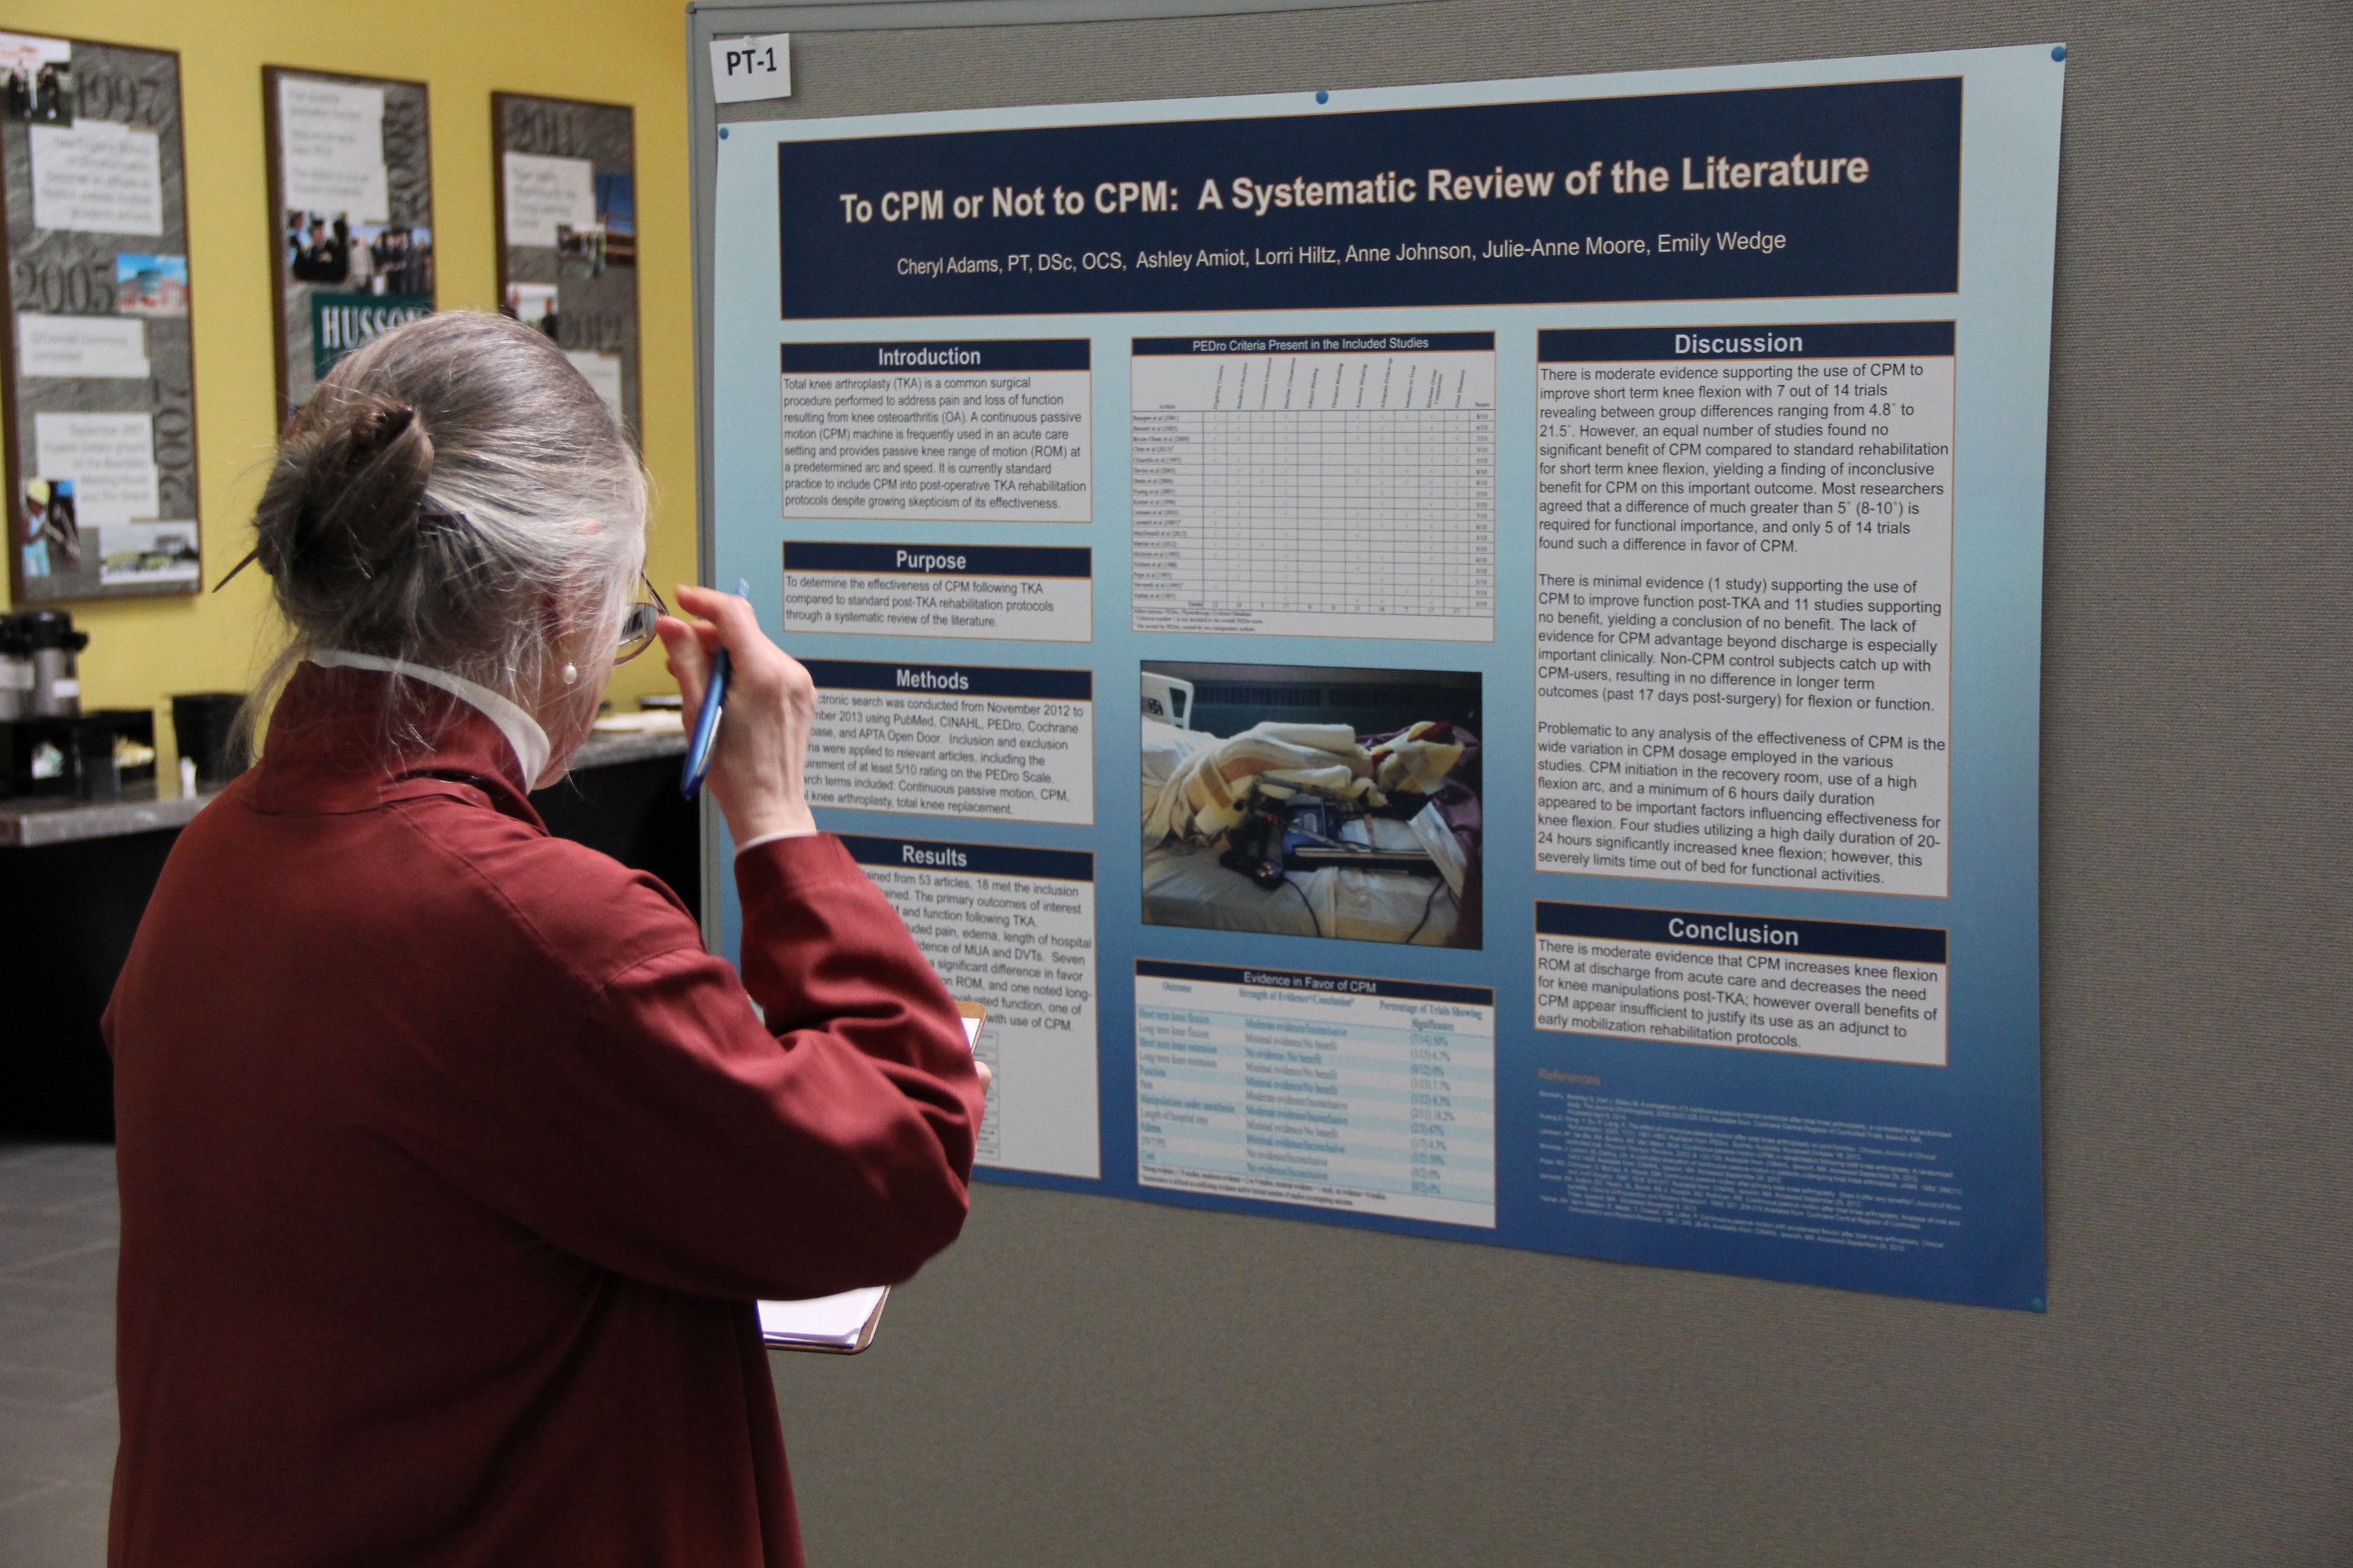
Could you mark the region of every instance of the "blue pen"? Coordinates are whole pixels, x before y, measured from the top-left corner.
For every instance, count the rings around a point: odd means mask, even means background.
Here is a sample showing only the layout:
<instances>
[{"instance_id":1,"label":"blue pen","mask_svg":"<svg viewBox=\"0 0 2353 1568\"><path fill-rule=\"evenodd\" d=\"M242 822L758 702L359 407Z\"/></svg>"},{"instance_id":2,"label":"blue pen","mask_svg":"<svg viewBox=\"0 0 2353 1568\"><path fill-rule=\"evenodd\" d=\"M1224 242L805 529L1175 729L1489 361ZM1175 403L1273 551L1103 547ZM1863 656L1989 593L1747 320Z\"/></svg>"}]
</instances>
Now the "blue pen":
<instances>
[{"instance_id":1,"label":"blue pen","mask_svg":"<svg viewBox=\"0 0 2353 1568\"><path fill-rule=\"evenodd\" d=\"M733 666L729 653L723 646L714 655L705 692L683 765L680 786L682 800L694 800L706 775L723 714ZM739 579L737 594L748 601L752 593L747 580Z\"/></svg>"}]
</instances>

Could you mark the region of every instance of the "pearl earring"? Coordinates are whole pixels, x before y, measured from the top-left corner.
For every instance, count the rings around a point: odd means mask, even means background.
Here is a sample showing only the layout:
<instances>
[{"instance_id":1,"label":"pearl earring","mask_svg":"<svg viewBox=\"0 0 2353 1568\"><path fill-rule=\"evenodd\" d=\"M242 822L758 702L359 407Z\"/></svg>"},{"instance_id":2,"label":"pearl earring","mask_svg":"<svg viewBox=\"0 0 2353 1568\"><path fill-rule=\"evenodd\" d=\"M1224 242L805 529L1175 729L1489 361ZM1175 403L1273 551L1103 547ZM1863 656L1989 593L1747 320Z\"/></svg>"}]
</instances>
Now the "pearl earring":
<instances>
[{"instance_id":1,"label":"pearl earring","mask_svg":"<svg viewBox=\"0 0 2353 1568\"><path fill-rule=\"evenodd\" d=\"M562 678L566 686L576 682L578 673L576 667L574 663L568 662L563 667Z\"/></svg>"}]
</instances>

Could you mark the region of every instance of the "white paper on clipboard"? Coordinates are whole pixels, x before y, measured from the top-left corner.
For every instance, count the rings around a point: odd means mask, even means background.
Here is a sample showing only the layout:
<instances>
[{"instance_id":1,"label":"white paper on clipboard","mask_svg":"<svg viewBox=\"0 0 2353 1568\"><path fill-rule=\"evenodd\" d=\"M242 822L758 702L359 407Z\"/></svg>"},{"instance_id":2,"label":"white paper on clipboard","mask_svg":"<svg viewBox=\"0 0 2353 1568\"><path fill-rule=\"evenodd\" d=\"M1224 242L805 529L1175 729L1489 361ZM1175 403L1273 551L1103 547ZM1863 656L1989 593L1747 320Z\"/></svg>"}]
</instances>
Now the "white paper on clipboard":
<instances>
[{"instance_id":1,"label":"white paper on clipboard","mask_svg":"<svg viewBox=\"0 0 2353 1568\"><path fill-rule=\"evenodd\" d=\"M847 1354L860 1352L871 1343L889 1294L888 1286L877 1286L799 1300L760 1300L757 1305L762 1340L768 1348ZM977 1004L957 1003L968 1047L975 1047L986 1016L986 1008Z\"/></svg>"}]
</instances>

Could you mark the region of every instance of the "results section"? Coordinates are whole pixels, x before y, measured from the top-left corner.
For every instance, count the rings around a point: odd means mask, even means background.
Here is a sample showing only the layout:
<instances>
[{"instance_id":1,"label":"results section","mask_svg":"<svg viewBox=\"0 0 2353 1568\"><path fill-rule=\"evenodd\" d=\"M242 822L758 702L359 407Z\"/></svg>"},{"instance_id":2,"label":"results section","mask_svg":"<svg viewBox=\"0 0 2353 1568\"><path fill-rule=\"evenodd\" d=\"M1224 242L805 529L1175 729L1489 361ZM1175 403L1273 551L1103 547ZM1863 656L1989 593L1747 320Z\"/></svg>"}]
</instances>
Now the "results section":
<instances>
[{"instance_id":1,"label":"results section","mask_svg":"<svg viewBox=\"0 0 2353 1568\"><path fill-rule=\"evenodd\" d=\"M1096 942L1093 857L1088 852L844 835L844 845L886 894L955 997L988 1008L977 1051L995 1074L977 1156L981 1164L1091 1178L1100 1175L1096 1047Z\"/></svg>"},{"instance_id":2,"label":"results section","mask_svg":"<svg viewBox=\"0 0 2353 1568\"><path fill-rule=\"evenodd\" d=\"M1131 372L1133 624L1136 630L1488 642L1493 639L1495 388L1493 333L1134 339Z\"/></svg>"},{"instance_id":3,"label":"results section","mask_svg":"<svg viewBox=\"0 0 2353 1568\"><path fill-rule=\"evenodd\" d=\"M1484 988L1141 960L1135 962L1138 1182L1143 1185L1493 1228L1495 1222L1494 993Z\"/></svg>"},{"instance_id":4,"label":"results section","mask_svg":"<svg viewBox=\"0 0 2353 1568\"><path fill-rule=\"evenodd\" d=\"M1950 321L1781 327L1549 331L1540 333L1537 401L1536 868L1944 897L1947 890L1955 358Z\"/></svg>"}]
</instances>

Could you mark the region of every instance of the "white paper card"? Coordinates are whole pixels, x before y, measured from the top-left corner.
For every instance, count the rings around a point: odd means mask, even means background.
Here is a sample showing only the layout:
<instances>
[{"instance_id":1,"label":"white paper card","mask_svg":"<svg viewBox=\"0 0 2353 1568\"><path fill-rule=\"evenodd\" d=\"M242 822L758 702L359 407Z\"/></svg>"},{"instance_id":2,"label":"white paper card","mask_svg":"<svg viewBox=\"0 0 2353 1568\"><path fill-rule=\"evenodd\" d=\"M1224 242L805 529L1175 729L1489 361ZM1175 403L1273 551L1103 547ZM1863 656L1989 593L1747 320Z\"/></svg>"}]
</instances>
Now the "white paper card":
<instances>
[{"instance_id":1,"label":"white paper card","mask_svg":"<svg viewBox=\"0 0 2353 1568\"><path fill-rule=\"evenodd\" d=\"M157 518L160 509L158 471L153 460L153 416L149 414L37 413L35 466L39 478L74 479L78 522L85 529Z\"/></svg>"},{"instance_id":2,"label":"white paper card","mask_svg":"<svg viewBox=\"0 0 2353 1568\"><path fill-rule=\"evenodd\" d=\"M59 316L20 311L16 332L21 376L145 379L150 374L144 338L145 322L137 317L95 316Z\"/></svg>"},{"instance_id":3,"label":"white paper card","mask_svg":"<svg viewBox=\"0 0 2353 1568\"><path fill-rule=\"evenodd\" d=\"M104 121L83 120L69 127L29 126L35 228L157 237L164 233L158 133Z\"/></svg>"},{"instance_id":4,"label":"white paper card","mask_svg":"<svg viewBox=\"0 0 2353 1568\"><path fill-rule=\"evenodd\" d=\"M597 224L593 166L591 160L509 153L504 155L505 239L508 245L554 247L557 242L555 231L560 225L582 231Z\"/></svg>"},{"instance_id":5,"label":"white paper card","mask_svg":"<svg viewBox=\"0 0 2353 1568\"><path fill-rule=\"evenodd\" d=\"M567 351L566 357L585 376L617 418L626 418L623 403L622 359L620 355L605 353Z\"/></svg>"},{"instance_id":6,"label":"white paper card","mask_svg":"<svg viewBox=\"0 0 2353 1568\"><path fill-rule=\"evenodd\" d=\"M796 1300L761 1300L757 1305L763 1336L787 1336L799 1342L847 1349L855 1344L887 1287L862 1288L826 1297Z\"/></svg>"},{"instance_id":7,"label":"white paper card","mask_svg":"<svg viewBox=\"0 0 2353 1568\"><path fill-rule=\"evenodd\" d=\"M714 100L720 104L787 98L791 95L789 34L776 34L713 40L709 44Z\"/></svg>"},{"instance_id":8,"label":"white paper card","mask_svg":"<svg viewBox=\"0 0 2353 1568\"><path fill-rule=\"evenodd\" d=\"M290 210L343 215L353 223L388 223L388 183L383 151L384 89L283 76L280 79L279 123L283 205Z\"/></svg>"}]
</instances>

